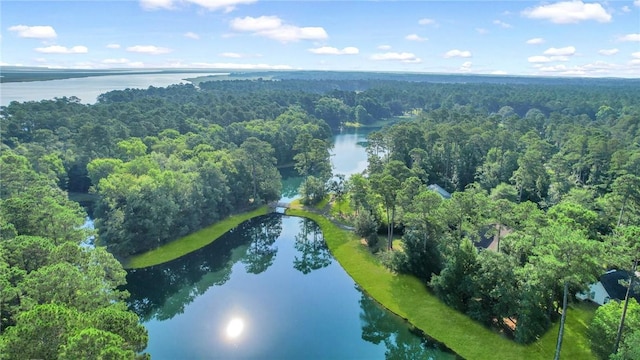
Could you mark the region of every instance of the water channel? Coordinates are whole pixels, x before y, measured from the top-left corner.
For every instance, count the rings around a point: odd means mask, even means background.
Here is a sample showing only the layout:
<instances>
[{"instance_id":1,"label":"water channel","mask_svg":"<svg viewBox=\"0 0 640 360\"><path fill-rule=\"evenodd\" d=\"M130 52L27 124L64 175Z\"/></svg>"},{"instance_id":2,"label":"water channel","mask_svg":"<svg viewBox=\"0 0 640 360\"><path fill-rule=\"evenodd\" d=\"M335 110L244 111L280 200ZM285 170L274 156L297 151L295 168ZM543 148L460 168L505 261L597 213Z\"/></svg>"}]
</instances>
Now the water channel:
<instances>
[{"instance_id":1,"label":"water channel","mask_svg":"<svg viewBox=\"0 0 640 360\"><path fill-rule=\"evenodd\" d=\"M451 359L456 357L411 329L405 321L384 309L361 290L332 257L316 224L301 218L273 214L248 221L202 249L165 264L147 268L129 271L130 306L140 315L149 332L148 352L156 359ZM346 132L335 137L332 159L334 172L348 175L362 171L366 166L366 154L362 144L366 138L366 133ZM285 172L283 202L295 197L299 180Z\"/></svg>"}]
</instances>

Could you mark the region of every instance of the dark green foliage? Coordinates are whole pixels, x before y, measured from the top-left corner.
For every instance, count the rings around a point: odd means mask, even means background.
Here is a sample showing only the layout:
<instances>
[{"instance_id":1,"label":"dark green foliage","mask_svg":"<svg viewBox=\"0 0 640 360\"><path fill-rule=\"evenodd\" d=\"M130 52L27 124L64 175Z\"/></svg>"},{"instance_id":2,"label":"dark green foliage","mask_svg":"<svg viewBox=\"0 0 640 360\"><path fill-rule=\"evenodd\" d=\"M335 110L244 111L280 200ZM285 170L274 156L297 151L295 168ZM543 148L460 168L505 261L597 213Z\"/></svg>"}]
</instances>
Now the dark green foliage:
<instances>
[{"instance_id":1,"label":"dark green foliage","mask_svg":"<svg viewBox=\"0 0 640 360\"><path fill-rule=\"evenodd\" d=\"M126 273L119 262L103 248L79 245L91 232L80 228L86 216L76 203L70 202L56 184L33 171L28 160L5 149L1 155L2 163L24 175L25 182L14 174L2 174L5 191L0 199L4 212L9 207L13 213L3 216L5 227L14 230L10 237L5 230L0 241L0 359L54 359L59 358L132 359L147 345L147 333L136 315L128 310L122 301L128 294L118 289L125 281Z\"/></svg>"},{"instance_id":2,"label":"dark green foliage","mask_svg":"<svg viewBox=\"0 0 640 360\"><path fill-rule=\"evenodd\" d=\"M379 223L375 217L371 212L367 211L361 211L356 215L355 222L355 231L357 235L365 239L368 245L372 249L376 247L378 241L378 237L377 232L379 227Z\"/></svg>"},{"instance_id":3,"label":"dark green foliage","mask_svg":"<svg viewBox=\"0 0 640 360\"><path fill-rule=\"evenodd\" d=\"M611 301L597 309L594 317L589 327L588 335L592 350L597 357L601 359L608 359L613 352L616 335L623 307L623 304L617 301ZM623 333L623 340L637 329L640 329L640 305L633 299L631 298L627 311L625 330Z\"/></svg>"},{"instance_id":4,"label":"dark green foliage","mask_svg":"<svg viewBox=\"0 0 640 360\"><path fill-rule=\"evenodd\" d=\"M327 190L325 182L320 179L313 176L308 176L302 183L299 188L299 192L301 196L301 202L306 205L314 205L320 202L325 197Z\"/></svg>"},{"instance_id":5,"label":"dark green foliage","mask_svg":"<svg viewBox=\"0 0 640 360\"><path fill-rule=\"evenodd\" d=\"M469 239L464 239L460 245L448 260L440 274L435 276L431 280L430 285L441 299L450 306L462 312L467 312L471 302L476 292L476 287L473 278L479 267L477 259L477 251Z\"/></svg>"},{"instance_id":6,"label":"dark green foliage","mask_svg":"<svg viewBox=\"0 0 640 360\"><path fill-rule=\"evenodd\" d=\"M442 269L443 265L443 259L436 239L431 237L424 237L417 231L411 230L406 232L403 237L403 244L406 260L403 267L403 271L413 274L422 280L426 283L430 281L433 275L438 275Z\"/></svg>"}]
</instances>

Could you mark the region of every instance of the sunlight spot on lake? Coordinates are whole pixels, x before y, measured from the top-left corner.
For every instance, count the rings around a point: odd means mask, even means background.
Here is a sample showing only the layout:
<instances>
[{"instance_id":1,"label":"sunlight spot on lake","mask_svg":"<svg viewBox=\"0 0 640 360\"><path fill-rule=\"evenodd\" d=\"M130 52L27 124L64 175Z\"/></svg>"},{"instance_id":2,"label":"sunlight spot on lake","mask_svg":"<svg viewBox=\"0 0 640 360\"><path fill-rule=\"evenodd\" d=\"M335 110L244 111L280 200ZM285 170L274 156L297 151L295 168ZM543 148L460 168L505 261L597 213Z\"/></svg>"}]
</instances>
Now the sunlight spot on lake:
<instances>
[{"instance_id":1,"label":"sunlight spot on lake","mask_svg":"<svg viewBox=\"0 0 640 360\"><path fill-rule=\"evenodd\" d=\"M244 321L240 318L233 318L228 324L226 328L226 333L229 338L234 339L240 336L244 328Z\"/></svg>"}]
</instances>

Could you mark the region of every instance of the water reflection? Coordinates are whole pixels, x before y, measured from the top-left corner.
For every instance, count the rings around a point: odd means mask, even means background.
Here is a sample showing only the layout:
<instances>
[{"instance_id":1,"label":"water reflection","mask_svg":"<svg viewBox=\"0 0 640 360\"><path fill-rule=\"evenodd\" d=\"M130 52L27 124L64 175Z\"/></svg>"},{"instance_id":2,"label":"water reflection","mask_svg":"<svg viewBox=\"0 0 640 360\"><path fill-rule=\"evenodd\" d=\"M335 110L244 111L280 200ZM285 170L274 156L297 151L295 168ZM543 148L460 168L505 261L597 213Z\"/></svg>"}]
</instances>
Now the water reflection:
<instances>
[{"instance_id":1,"label":"water reflection","mask_svg":"<svg viewBox=\"0 0 640 360\"><path fill-rule=\"evenodd\" d=\"M411 328L405 324L398 326L398 322L403 322L403 320L383 308L374 300L363 292L356 285L356 289L361 293L361 297L359 301L361 309L360 318L362 325L362 339L375 344L383 343L386 349L384 358L390 360L403 359L456 359L456 355L444 353L448 349L424 338L420 332Z\"/></svg>"},{"instance_id":2,"label":"water reflection","mask_svg":"<svg viewBox=\"0 0 640 360\"><path fill-rule=\"evenodd\" d=\"M418 334L412 333L401 319L383 309L366 295L354 288L354 282L331 257L318 226L310 220L273 214L257 218L243 224L206 247L174 261L159 266L129 271L127 289L131 294L130 305L141 317L149 332L149 345L146 350L155 359L236 359L240 358L301 359L406 359L452 358L426 344Z\"/></svg>"},{"instance_id":3,"label":"water reflection","mask_svg":"<svg viewBox=\"0 0 640 360\"><path fill-rule=\"evenodd\" d=\"M332 257L326 244L319 226L313 221L306 219L300 219L300 230L299 234L295 236L295 248L301 255L294 257L294 268L304 274L307 274L314 270L320 269L330 265Z\"/></svg>"},{"instance_id":4,"label":"water reflection","mask_svg":"<svg viewBox=\"0 0 640 360\"><path fill-rule=\"evenodd\" d=\"M245 323L244 325L244 320L240 318L232 318L230 322L228 324L226 328L226 333L227 337L231 339L235 339L239 337L242 333L244 329Z\"/></svg>"},{"instance_id":5,"label":"water reflection","mask_svg":"<svg viewBox=\"0 0 640 360\"><path fill-rule=\"evenodd\" d=\"M242 260L248 273L258 274L264 271L273 263L277 250L273 245L282 230L282 218L278 216L263 216L244 223L210 245L180 258L164 264L146 268L129 270L127 277L127 290L132 294L128 301L130 308L138 314L144 322L152 319L166 320L184 312L184 308L196 298L205 293L210 287L224 285L230 279L232 266Z\"/></svg>"},{"instance_id":6,"label":"water reflection","mask_svg":"<svg viewBox=\"0 0 640 360\"><path fill-rule=\"evenodd\" d=\"M247 272L253 274L259 274L267 270L267 268L273 264L278 248L274 246L275 240L279 237L282 230L281 216L267 216L256 219L257 224L253 225L249 228L245 230L251 241L246 253L242 259Z\"/></svg>"}]
</instances>

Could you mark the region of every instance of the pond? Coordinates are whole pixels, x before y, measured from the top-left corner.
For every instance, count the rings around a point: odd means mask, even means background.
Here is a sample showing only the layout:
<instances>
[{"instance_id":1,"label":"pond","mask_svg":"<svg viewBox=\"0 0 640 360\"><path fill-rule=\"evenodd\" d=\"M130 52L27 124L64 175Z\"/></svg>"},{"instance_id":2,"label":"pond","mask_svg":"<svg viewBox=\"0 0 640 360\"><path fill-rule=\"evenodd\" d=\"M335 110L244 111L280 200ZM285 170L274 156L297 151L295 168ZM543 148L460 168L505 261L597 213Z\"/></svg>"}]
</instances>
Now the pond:
<instances>
[{"instance_id":1,"label":"pond","mask_svg":"<svg viewBox=\"0 0 640 360\"><path fill-rule=\"evenodd\" d=\"M275 214L253 219L241 225L206 247L166 264L129 271L130 307L139 314L149 331L149 344L147 350L154 359L363 359L447 359L455 357L412 331L403 320L385 310L360 290L330 254L318 226L310 220Z\"/></svg>"},{"instance_id":2,"label":"pond","mask_svg":"<svg viewBox=\"0 0 640 360\"><path fill-rule=\"evenodd\" d=\"M360 289L331 255L316 224L306 219L275 214L249 220L202 249L165 264L129 271L127 289L131 294L130 307L140 315L149 332L148 352L157 359L455 359L455 355L411 329L404 320L387 311ZM364 143L368 131L351 130L335 135L332 161L334 173L349 175L362 172L368 166ZM290 168L283 171L283 202L298 197L297 189L301 181Z\"/></svg>"}]
</instances>

